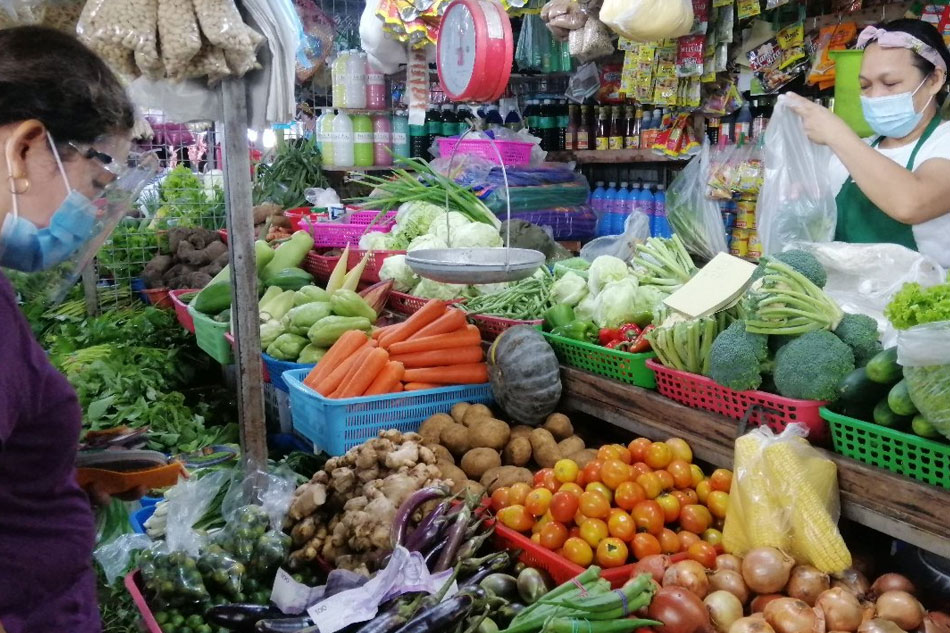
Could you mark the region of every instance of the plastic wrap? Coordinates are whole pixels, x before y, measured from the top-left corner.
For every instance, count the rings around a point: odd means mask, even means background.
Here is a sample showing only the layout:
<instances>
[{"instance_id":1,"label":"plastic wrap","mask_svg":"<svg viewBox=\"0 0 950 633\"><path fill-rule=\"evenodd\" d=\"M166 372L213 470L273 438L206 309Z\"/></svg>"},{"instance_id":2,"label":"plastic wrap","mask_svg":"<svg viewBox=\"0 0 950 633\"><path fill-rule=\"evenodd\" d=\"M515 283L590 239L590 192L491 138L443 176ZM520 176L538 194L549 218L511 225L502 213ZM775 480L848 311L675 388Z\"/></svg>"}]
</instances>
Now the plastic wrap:
<instances>
[{"instance_id":1,"label":"plastic wrap","mask_svg":"<svg viewBox=\"0 0 950 633\"><path fill-rule=\"evenodd\" d=\"M910 397L920 414L928 421L945 437L950 439L950 321L923 324L899 332L897 341L898 351L898 362L902 366Z\"/></svg>"},{"instance_id":2,"label":"plastic wrap","mask_svg":"<svg viewBox=\"0 0 950 633\"><path fill-rule=\"evenodd\" d=\"M670 184L666 198L667 213L670 224L683 242L688 251L705 259L711 259L720 252L728 252L725 237L725 228L718 205L707 197L708 171L710 148L706 142L700 153L692 159Z\"/></svg>"},{"instance_id":3,"label":"plastic wrap","mask_svg":"<svg viewBox=\"0 0 950 633\"><path fill-rule=\"evenodd\" d=\"M570 56L577 58L582 64L610 55L615 51L610 31L602 22L591 15L582 28L570 32L568 38Z\"/></svg>"},{"instance_id":4,"label":"plastic wrap","mask_svg":"<svg viewBox=\"0 0 950 633\"><path fill-rule=\"evenodd\" d=\"M605 0L600 13L600 20L618 34L635 41L648 42L683 36L691 32L694 18L692 0Z\"/></svg>"},{"instance_id":5,"label":"plastic wrap","mask_svg":"<svg viewBox=\"0 0 950 633\"><path fill-rule=\"evenodd\" d=\"M85 3L83 0L53 0L46 3L45 8L45 12L42 19L42 25L75 35L77 24Z\"/></svg>"},{"instance_id":6,"label":"plastic wrap","mask_svg":"<svg viewBox=\"0 0 950 633\"><path fill-rule=\"evenodd\" d=\"M94 553L94 558L101 568L106 578L107 584L113 584L115 580L122 577L133 567L136 553L149 548L152 544L151 538L143 534L124 534L108 543L97 548Z\"/></svg>"},{"instance_id":7,"label":"plastic wrap","mask_svg":"<svg viewBox=\"0 0 950 633\"><path fill-rule=\"evenodd\" d=\"M206 77L209 85L215 84L229 74L229 66L223 50L204 41L197 55L190 60L184 67L180 76L171 79L195 79Z\"/></svg>"},{"instance_id":8,"label":"plastic wrap","mask_svg":"<svg viewBox=\"0 0 950 633\"><path fill-rule=\"evenodd\" d=\"M158 7L158 31L161 44L161 55L163 64L169 77L181 77L190 62L200 51L202 44L193 2L189 0L159 0Z\"/></svg>"},{"instance_id":9,"label":"plastic wrap","mask_svg":"<svg viewBox=\"0 0 950 633\"><path fill-rule=\"evenodd\" d=\"M366 0L366 5L360 17L359 30L361 46L362 50L366 51L371 61L386 74L392 74L398 70L400 64L408 63L408 58L406 45L397 41L388 33L384 29L383 21L376 16L380 4L379 0Z\"/></svg>"},{"instance_id":10,"label":"plastic wrap","mask_svg":"<svg viewBox=\"0 0 950 633\"><path fill-rule=\"evenodd\" d=\"M580 257L590 262L603 255L608 255L616 257L624 261L629 261L633 258L637 244L644 243L650 236L650 217L640 212L633 212L626 219L624 233L620 235L600 237L589 242L581 248Z\"/></svg>"},{"instance_id":11,"label":"plastic wrap","mask_svg":"<svg viewBox=\"0 0 950 633\"><path fill-rule=\"evenodd\" d=\"M766 131L764 144L765 160L765 178L756 208L758 231L765 256L778 252L791 241L826 242L833 240L837 218L835 195L829 180L827 167L830 156L828 148L811 142L806 136L801 119L788 105L785 95L779 97L770 123Z\"/></svg>"},{"instance_id":12,"label":"plastic wrap","mask_svg":"<svg viewBox=\"0 0 950 633\"><path fill-rule=\"evenodd\" d=\"M586 23L588 15L576 0L551 0L542 7L540 18L555 37L562 42L566 40L570 31L581 29Z\"/></svg>"},{"instance_id":13,"label":"plastic wrap","mask_svg":"<svg viewBox=\"0 0 950 633\"><path fill-rule=\"evenodd\" d=\"M134 13L129 14L128 5L121 0L89 0L84 8L77 24L77 34L80 39L103 59L114 70L122 75L134 77L138 74L134 61L134 31L125 26L131 20L133 24L138 24L138 19Z\"/></svg>"}]
</instances>

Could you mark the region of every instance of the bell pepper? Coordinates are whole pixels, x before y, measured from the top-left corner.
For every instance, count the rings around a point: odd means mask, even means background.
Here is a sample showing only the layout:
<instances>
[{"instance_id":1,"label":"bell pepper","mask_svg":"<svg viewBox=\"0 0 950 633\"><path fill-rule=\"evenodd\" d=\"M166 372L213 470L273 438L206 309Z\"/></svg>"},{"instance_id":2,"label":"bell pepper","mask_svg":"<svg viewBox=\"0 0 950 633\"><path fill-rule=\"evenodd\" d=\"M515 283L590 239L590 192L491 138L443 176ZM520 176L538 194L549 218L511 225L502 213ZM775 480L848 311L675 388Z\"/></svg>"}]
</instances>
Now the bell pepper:
<instances>
[{"instance_id":1,"label":"bell pepper","mask_svg":"<svg viewBox=\"0 0 950 633\"><path fill-rule=\"evenodd\" d=\"M655 329L654 325L650 324L643 328L643 329L630 346L629 352L634 353L641 353L649 351L651 349L651 345L646 337L651 331Z\"/></svg>"},{"instance_id":2,"label":"bell pepper","mask_svg":"<svg viewBox=\"0 0 950 633\"><path fill-rule=\"evenodd\" d=\"M619 328L620 332L620 339L631 341L636 339L641 334L641 328L635 323L626 323Z\"/></svg>"},{"instance_id":3,"label":"bell pepper","mask_svg":"<svg viewBox=\"0 0 950 633\"><path fill-rule=\"evenodd\" d=\"M563 304L557 304L546 311L543 315L543 326L546 331L552 331L557 328L567 325L575 321L575 316L573 308L569 305Z\"/></svg>"},{"instance_id":4,"label":"bell pepper","mask_svg":"<svg viewBox=\"0 0 950 633\"><path fill-rule=\"evenodd\" d=\"M621 335L620 328L600 328L598 335L598 340L601 346L606 346L612 342L622 340Z\"/></svg>"},{"instance_id":5,"label":"bell pepper","mask_svg":"<svg viewBox=\"0 0 950 633\"><path fill-rule=\"evenodd\" d=\"M552 334L575 340L586 342L593 342L597 340L598 329L596 325L589 321L584 321L576 320L564 325L560 326L552 330Z\"/></svg>"}]
</instances>

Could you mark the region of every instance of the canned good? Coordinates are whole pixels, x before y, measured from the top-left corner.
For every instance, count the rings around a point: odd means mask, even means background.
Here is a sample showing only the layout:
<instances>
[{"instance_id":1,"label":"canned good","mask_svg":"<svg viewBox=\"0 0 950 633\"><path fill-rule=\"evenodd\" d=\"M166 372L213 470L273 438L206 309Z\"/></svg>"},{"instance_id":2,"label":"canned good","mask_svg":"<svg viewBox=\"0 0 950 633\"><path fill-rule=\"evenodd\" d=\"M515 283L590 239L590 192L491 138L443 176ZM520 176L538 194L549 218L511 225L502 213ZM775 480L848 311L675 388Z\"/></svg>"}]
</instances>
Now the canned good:
<instances>
[{"instance_id":1,"label":"canned good","mask_svg":"<svg viewBox=\"0 0 950 633\"><path fill-rule=\"evenodd\" d=\"M737 225L737 214L732 212L723 212L722 215L724 226L727 232L733 230Z\"/></svg>"},{"instance_id":2,"label":"canned good","mask_svg":"<svg viewBox=\"0 0 950 633\"><path fill-rule=\"evenodd\" d=\"M732 240L730 248L730 254L739 257L746 257L748 254L748 230L737 228L732 230Z\"/></svg>"},{"instance_id":3,"label":"canned good","mask_svg":"<svg viewBox=\"0 0 950 633\"><path fill-rule=\"evenodd\" d=\"M757 227L756 218L756 202L743 200L738 202L737 209L737 219L736 228L754 229Z\"/></svg>"},{"instance_id":4,"label":"canned good","mask_svg":"<svg viewBox=\"0 0 950 633\"><path fill-rule=\"evenodd\" d=\"M749 258L758 260L762 255L762 245L757 231L753 230L749 231L748 240L748 251L747 255Z\"/></svg>"}]
</instances>

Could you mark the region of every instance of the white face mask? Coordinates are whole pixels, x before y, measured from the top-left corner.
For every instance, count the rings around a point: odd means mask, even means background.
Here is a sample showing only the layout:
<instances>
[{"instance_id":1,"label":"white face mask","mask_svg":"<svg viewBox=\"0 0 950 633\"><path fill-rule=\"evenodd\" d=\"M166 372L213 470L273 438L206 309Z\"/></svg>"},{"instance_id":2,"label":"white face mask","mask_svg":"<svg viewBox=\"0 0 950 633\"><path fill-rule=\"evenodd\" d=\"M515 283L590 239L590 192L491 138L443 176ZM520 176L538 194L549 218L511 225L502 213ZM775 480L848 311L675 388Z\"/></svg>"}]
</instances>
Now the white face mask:
<instances>
[{"instance_id":1,"label":"white face mask","mask_svg":"<svg viewBox=\"0 0 950 633\"><path fill-rule=\"evenodd\" d=\"M862 109L865 119L875 133L881 136L896 138L903 138L912 132L920 122L923 117L923 112L933 99L933 95L918 113L915 108L913 98L926 81L926 77L914 91L879 97L869 97L861 96Z\"/></svg>"}]
</instances>

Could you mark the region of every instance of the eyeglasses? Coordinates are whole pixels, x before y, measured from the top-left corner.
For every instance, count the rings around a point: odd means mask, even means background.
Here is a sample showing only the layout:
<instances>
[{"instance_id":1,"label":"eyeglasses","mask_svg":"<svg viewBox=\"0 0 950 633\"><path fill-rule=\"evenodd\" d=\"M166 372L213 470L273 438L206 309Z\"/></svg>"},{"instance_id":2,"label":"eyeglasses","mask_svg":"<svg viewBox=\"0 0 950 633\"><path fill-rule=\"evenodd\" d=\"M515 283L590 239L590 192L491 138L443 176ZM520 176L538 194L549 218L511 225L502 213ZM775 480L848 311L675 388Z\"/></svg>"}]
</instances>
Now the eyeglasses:
<instances>
[{"instance_id":1,"label":"eyeglasses","mask_svg":"<svg viewBox=\"0 0 950 633\"><path fill-rule=\"evenodd\" d=\"M83 157L87 159L95 159L104 169L119 177L124 170L124 166L119 165L111 155L100 151L91 146L87 146L83 147L70 141L68 145Z\"/></svg>"}]
</instances>

